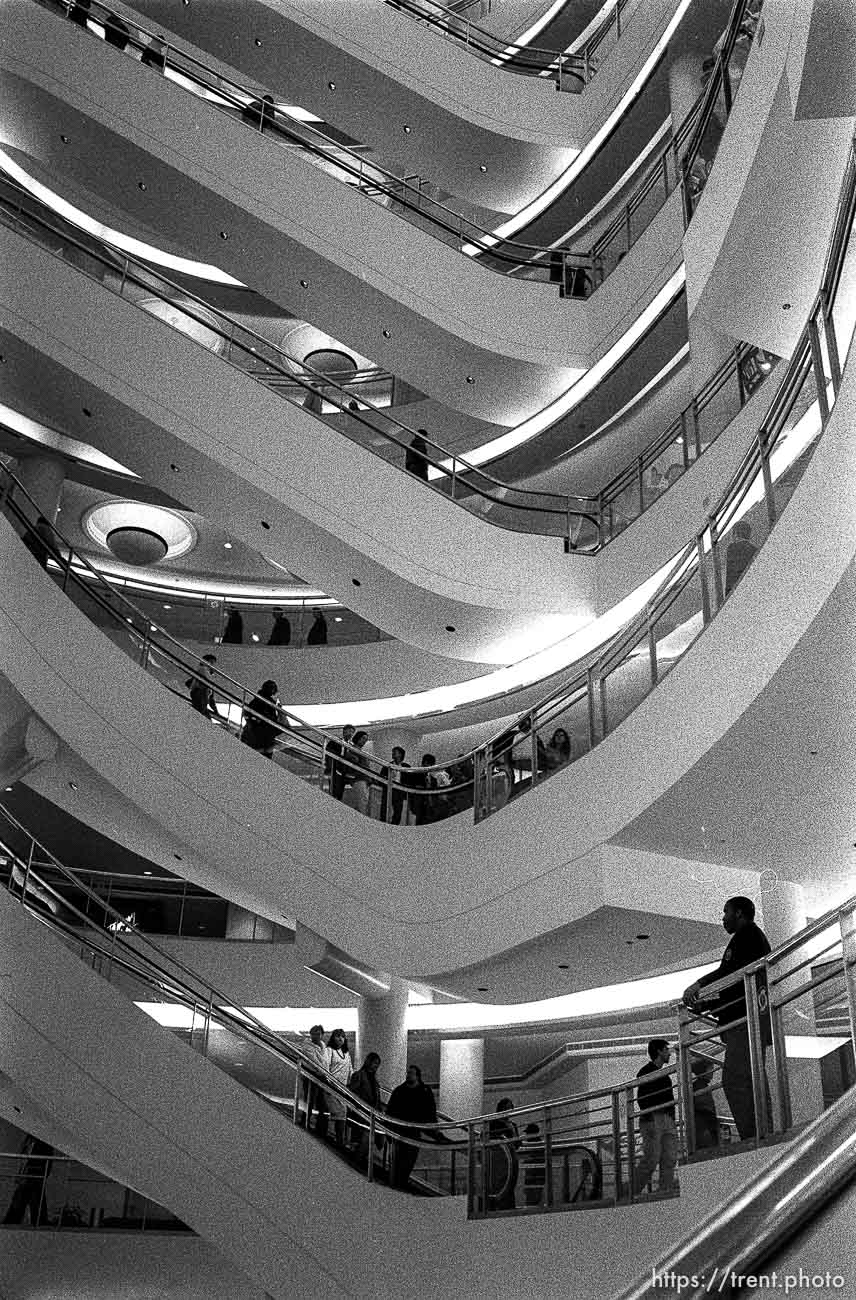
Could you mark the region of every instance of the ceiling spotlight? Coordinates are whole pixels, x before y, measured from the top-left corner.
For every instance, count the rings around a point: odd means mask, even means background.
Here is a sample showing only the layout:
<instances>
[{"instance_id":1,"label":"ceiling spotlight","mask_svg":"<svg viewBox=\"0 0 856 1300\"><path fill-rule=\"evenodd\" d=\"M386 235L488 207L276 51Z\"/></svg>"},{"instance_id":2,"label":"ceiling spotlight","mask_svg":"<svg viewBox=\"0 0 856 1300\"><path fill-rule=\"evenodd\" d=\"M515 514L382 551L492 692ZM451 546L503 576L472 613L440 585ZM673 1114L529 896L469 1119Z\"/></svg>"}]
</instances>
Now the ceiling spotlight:
<instances>
[{"instance_id":1,"label":"ceiling spotlight","mask_svg":"<svg viewBox=\"0 0 856 1300\"><path fill-rule=\"evenodd\" d=\"M170 470L173 472L178 472L179 468L179 466L175 463L171 463L170 466Z\"/></svg>"},{"instance_id":2,"label":"ceiling spotlight","mask_svg":"<svg viewBox=\"0 0 856 1300\"><path fill-rule=\"evenodd\" d=\"M481 173L486 173L487 171L487 167L483 164L479 166L479 169Z\"/></svg>"},{"instance_id":3,"label":"ceiling spotlight","mask_svg":"<svg viewBox=\"0 0 856 1300\"><path fill-rule=\"evenodd\" d=\"M489 991L487 986L478 986L477 991L482 992L484 992Z\"/></svg>"},{"instance_id":4,"label":"ceiling spotlight","mask_svg":"<svg viewBox=\"0 0 856 1300\"><path fill-rule=\"evenodd\" d=\"M361 581L356 578L352 578L351 580L353 585L356 587L360 587L361 585Z\"/></svg>"},{"instance_id":5,"label":"ceiling spotlight","mask_svg":"<svg viewBox=\"0 0 856 1300\"><path fill-rule=\"evenodd\" d=\"M475 383L475 378L471 375L466 375L466 383L471 385Z\"/></svg>"},{"instance_id":6,"label":"ceiling spotlight","mask_svg":"<svg viewBox=\"0 0 856 1300\"><path fill-rule=\"evenodd\" d=\"M382 334L385 339L389 339L391 336L391 332L387 329L383 329Z\"/></svg>"},{"instance_id":7,"label":"ceiling spotlight","mask_svg":"<svg viewBox=\"0 0 856 1300\"><path fill-rule=\"evenodd\" d=\"M791 309L792 304L788 302L782 304L782 309L787 311Z\"/></svg>"},{"instance_id":8,"label":"ceiling spotlight","mask_svg":"<svg viewBox=\"0 0 856 1300\"><path fill-rule=\"evenodd\" d=\"M567 963L561 963L558 965L558 969L563 970L568 970L569 968L569 964Z\"/></svg>"},{"instance_id":9,"label":"ceiling spotlight","mask_svg":"<svg viewBox=\"0 0 856 1300\"><path fill-rule=\"evenodd\" d=\"M453 633L457 630L456 629L453 625L447 625L446 624L445 629L448 632Z\"/></svg>"},{"instance_id":10,"label":"ceiling spotlight","mask_svg":"<svg viewBox=\"0 0 856 1300\"><path fill-rule=\"evenodd\" d=\"M69 788L74 791L77 791L79 787L77 783L73 781L69 781L68 784Z\"/></svg>"},{"instance_id":11,"label":"ceiling spotlight","mask_svg":"<svg viewBox=\"0 0 856 1300\"><path fill-rule=\"evenodd\" d=\"M182 861L183 860L182 856L177 853L173 853L173 857L178 861Z\"/></svg>"},{"instance_id":12,"label":"ceiling spotlight","mask_svg":"<svg viewBox=\"0 0 856 1300\"><path fill-rule=\"evenodd\" d=\"M60 137L61 141L65 144L69 143L69 138L66 134L61 134Z\"/></svg>"},{"instance_id":13,"label":"ceiling spotlight","mask_svg":"<svg viewBox=\"0 0 856 1300\"><path fill-rule=\"evenodd\" d=\"M262 47L262 43L261 39L257 38L255 38L254 43L256 47L260 48Z\"/></svg>"},{"instance_id":14,"label":"ceiling spotlight","mask_svg":"<svg viewBox=\"0 0 856 1300\"><path fill-rule=\"evenodd\" d=\"M9 786L5 787L5 791L7 792L11 792L13 788L10 784Z\"/></svg>"},{"instance_id":15,"label":"ceiling spotlight","mask_svg":"<svg viewBox=\"0 0 856 1300\"><path fill-rule=\"evenodd\" d=\"M226 541L224 544L224 549L232 549L233 545L230 541Z\"/></svg>"},{"instance_id":16,"label":"ceiling spotlight","mask_svg":"<svg viewBox=\"0 0 856 1300\"><path fill-rule=\"evenodd\" d=\"M403 128L403 132L406 134L410 134L412 129L409 125L404 125Z\"/></svg>"},{"instance_id":17,"label":"ceiling spotlight","mask_svg":"<svg viewBox=\"0 0 856 1300\"><path fill-rule=\"evenodd\" d=\"M309 281L305 279L301 279L299 283L300 283L300 287L305 288L309 287L308 286Z\"/></svg>"},{"instance_id":18,"label":"ceiling spotlight","mask_svg":"<svg viewBox=\"0 0 856 1300\"><path fill-rule=\"evenodd\" d=\"M229 236L228 232L221 230L220 233L220 237L223 241L228 240Z\"/></svg>"},{"instance_id":19,"label":"ceiling spotlight","mask_svg":"<svg viewBox=\"0 0 856 1300\"><path fill-rule=\"evenodd\" d=\"M337 616L334 618L334 622L339 623L343 621L341 617Z\"/></svg>"},{"instance_id":20,"label":"ceiling spotlight","mask_svg":"<svg viewBox=\"0 0 856 1300\"><path fill-rule=\"evenodd\" d=\"M83 413L86 417L91 418L92 416L92 412L89 408L83 407L82 409Z\"/></svg>"},{"instance_id":21,"label":"ceiling spotlight","mask_svg":"<svg viewBox=\"0 0 856 1300\"><path fill-rule=\"evenodd\" d=\"M147 187L146 183L141 180L138 184L138 188L142 191L146 191Z\"/></svg>"},{"instance_id":22,"label":"ceiling spotlight","mask_svg":"<svg viewBox=\"0 0 856 1300\"><path fill-rule=\"evenodd\" d=\"M163 609L167 611L171 610L172 606L169 604L163 604Z\"/></svg>"},{"instance_id":23,"label":"ceiling spotlight","mask_svg":"<svg viewBox=\"0 0 856 1300\"><path fill-rule=\"evenodd\" d=\"M259 643L259 637L257 634L253 633L251 635L251 641L255 643Z\"/></svg>"},{"instance_id":24,"label":"ceiling spotlight","mask_svg":"<svg viewBox=\"0 0 856 1300\"><path fill-rule=\"evenodd\" d=\"M269 522L262 520L261 523L261 527L265 530L269 531L271 527Z\"/></svg>"},{"instance_id":25,"label":"ceiling spotlight","mask_svg":"<svg viewBox=\"0 0 856 1300\"><path fill-rule=\"evenodd\" d=\"M332 81L328 81L328 89L332 91L336 90L336 84Z\"/></svg>"},{"instance_id":26,"label":"ceiling spotlight","mask_svg":"<svg viewBox=\"0 0 856 1300\"><path fill-rule=\"evenodd\" d=\"M144 870L142 875L148 876L152 876L152 873L153 874L151 870Z\"/></svg>"}]
</instances>

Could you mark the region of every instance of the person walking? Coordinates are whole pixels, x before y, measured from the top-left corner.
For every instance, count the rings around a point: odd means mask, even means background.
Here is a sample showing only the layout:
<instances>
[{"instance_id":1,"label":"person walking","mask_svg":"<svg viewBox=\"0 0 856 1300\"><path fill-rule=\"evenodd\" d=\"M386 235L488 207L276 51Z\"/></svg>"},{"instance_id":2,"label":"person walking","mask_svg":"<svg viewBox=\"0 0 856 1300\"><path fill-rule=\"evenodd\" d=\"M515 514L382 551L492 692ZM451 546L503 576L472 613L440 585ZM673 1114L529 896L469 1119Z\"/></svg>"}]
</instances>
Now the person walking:
<instances>
[{"instance_id":1,"label":"person walking","mask_svg":"<svg viewBox=\"0 0 856 1300\"><path fill-rule=\"evenodd\" d=\"M326 1094L320 1086L312 1080L304 1080L303 1091L305 1107L305 1119L298 1118L298 1124L310 1129L313 1110L317 1112L315 1127L316 1135L321 1139L327 1135L328 1108ZM324 1032L323 1024L316 1024L310 1028L310 1042L302 1047L309 1062L321 1071L328 1072L329 1064L329 1050L323 1040Z\"/></svg>"},{"instance_id":2,"label":"person walking","mask_svg":"<svg viewBox=\"0 0 856 1300\"><path fill-rule=\"evenodd\" d=\"M640 1114L639 1125L643 1148L642 1157L634 1172L634 1192L638 1195L646 1187L659 1166L659 1192L672 1194L676 1189L674 1171L677 1160L677 1134L675 1121L674 1089L671 1077L663 1076L639 1084L637 1088L637 1104ZM647 1075L658 1073L668 1066L672 1049L666 1039L654 1038L648 1042L648 1062L638 1071L637 1078L645 1079Z\"/></svg>"},{"instance_id":3,"label":"person walking","mask_svg":"<svg viewBox=\"0 0 856 1300\"><path fill-rule=\"evenodd\" d=\"M290 621L282 610L275 610L273 626L268 641L268 646L286 646L290 645L291 639L291 625Z\"/></svg>"},{"instance_id":4,"label":"person walking","mask_svg":"<svg viewBox=\"0 0 856 1300\"><path fill-rule=\"evenodd\" d=\"M275 681L267 679L250 703L250 712L245 713L241 739L244 744L272 759L276 742L286 723L280 718L280 703L278 697L278 687Z\"/></svg>"},{"instance_id":5,"label":"person walking","mask_svg":"<svg viewBox=\"0 0 856 1300\"><path fill-rule=\"evenodd\" d=\"M684 991L683 1000L690 1010L697 1010L702 1003L711 1002L710 1010L720 1025L720 1036L725 1048L721 1082L741 1141L756 1137L757 1127L753 1091L745 994L742 979L707 999L702 991L708 986L738 971L769 954L771 947L764 932L755 924L755 905L748 897L734 896L724 903L722 925L731 937L718 968L702 977ZM767 1017L762 1022L762 1055L772 1039ZM762 1059L762 1085L766 1093L768 1113L770 1108L768 1083Z\"/></svg>"},{"instance_id":6,"label":"person walking","mask_svg":"<svg viewBox=\"0 0 856 1300\"><path fill-rule=\"evenodd\" d=\"M195 709L206 717L216 716L215 698L212 683L212 672L217 661L215 655L209 653L202 657L199 676L187 679L191 704Z\"/></svg>"},{"instance_id":7,"label":"person walking","mask_svg":"<svg viewBox=\"0 0 856 1300\"><path fill-rule=\"evenodd\" d=\"M307 634L306 643L307 646L319 646L328 644L328 625L326 619L321 611L317 609L313 611L314 617L314 621Z\"/></svg>"}]
</instances>

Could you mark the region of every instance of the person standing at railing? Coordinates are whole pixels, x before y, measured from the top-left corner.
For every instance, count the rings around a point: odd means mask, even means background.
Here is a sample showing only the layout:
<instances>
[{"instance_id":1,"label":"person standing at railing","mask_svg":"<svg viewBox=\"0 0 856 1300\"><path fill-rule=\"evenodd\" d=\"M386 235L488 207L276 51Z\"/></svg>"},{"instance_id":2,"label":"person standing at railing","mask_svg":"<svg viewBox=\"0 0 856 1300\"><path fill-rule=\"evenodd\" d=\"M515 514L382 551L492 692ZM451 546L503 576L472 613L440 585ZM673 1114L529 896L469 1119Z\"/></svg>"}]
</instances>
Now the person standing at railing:
<instances>
[{"instance_id":1,"label":"person standing at railing","mask_svg":"<svg viewBox=\"0 0 856 1300\"><path fill-rule=\"evenodd\" d=\"M513 1112L515 1103L509 1098L502 1098L496 1106L496 1116L488 1123L488 1167L486 1174L489 1209L502 1211L515 1208L518 1165L516 1151L520 1144L520 1140L516 1124L508 1117L508 1112Z\"/></svg>"},{"instance_id":2,"label":"person standing at railing","mask_svg":"<svg viewBox=\"0 0 856 1300\"><path fill-rule=\"evenodd\" d=\"M672 1194L676 1189L674 1172L677 1159L677 1134L675 1120L674 1088L671 1077L662 1076L639 1084L637 1088L637 1104L640 1114L639 1126L643 1148L642 1158L634 1170L634 1193L639 1194L649 1183L659 1166L659 1192ZM642 1079L665 1069L670 1061L671 1049L667 1039L655 1038L648 1042L648 1062L638 1071L637 1078Z\"/></svg>"},{"instance_id":3,"label":"person standing at railing","mask_svg":"<svg viewBox=\"0 0 856 1300\"><path fill-rule=\"evenodd\" d=\"M326 752L327 756L325 764L329 779L329 790L332 797L342 801L346 786L350 782L350 771L345 764L336 761L336 756L346 756L355 734L355 727L351 724L345 724L342 729L341 740L332 740L327 743Z\"/></svg>"},{"instance_id":4,"label":"person standing at railing","mask_svg":"<svg viewBox=\"0 0 856 1300\"><path fill-rule=\"evenodd\" d=\"M215 655L209 653L202 657L200 675L188 679L190 699L192 707L208 718L216 714L214 691L211 684L213 668L217 661Z\"/></svg>"},{"instance_id":5,"label":"person standing at railing","mask_svg":"<svg viewBox=\"0 0 856 1300\"><path fill-rule=\"evenodd\" d=\"M368 1106L380 1113L383 1109L377 1072L382 1060L378 1053L370 1052L366 1056L361 1067L352 1074L348 1085L350 1090ZM359 1160L367 1162L369 1154L369 1142L368 1119L362 1112L350 1112L354 1156Z\"/></svg>"},{"instance_id":6,"label":"person standing at railing","mask_svg":"<svg viewBox=\"0 0 856 1300\"><path fill-rule=\"evenodd\" d=\"M429 464L427 458L428 452L426 439L429 435L426 429L419 429L411 440L405 455L405 470L423 481L427 482Z\"/></svg>"},{"instance_id":7,"label":"person standing at railing","mask_svg":"<svg viewBox=\"0 0 856 1300\"><path fill-rule=\"evenodd\" d=\"M341 1028L332 1030L327 1042L328 1054L327 1071L335 1082L343 1089L347 1089L353 1070L352 1061L345 1032ZM327 1097L329 1113L334 1122L336 1144L340 1147L344 1147L347 1112L347 1105L340 1093L331 1091Z\"/></svg>"},{"instance_id":8,"label":"person standing at railing","mask_svg":"<svg viewBox=\"0 0 856 1300\"><path fill-rule=\"evenodd\" d=\"M28 1209L31 1226L40 1226L48 1221L46 1197L46 1183L51 1171L54 1150L52 1146L29 1134L25 1138L21 1148L22 1157L18 1177L9 1207L3 1221L7 1225L23 1223L25 1213Z\"/></svg>"},{"instance_id":9,"label":"person standing at railing","mask_svg":"<svg viewBox=\"0 0 856 1300\"><path fill-rule=\"evenodd\" d=\"M291 641L291 622L282 610L275 610L273 626L268 641L268 646L289 646Z\"/></svg>"},{"instance_id":10,"label":"person standing at railing","mask_svg":"<svg viewBox=\"0 0 856 1300\"><path fill-rule=\"evenodd\" d=\"M421 1069L411 1064L407 1069L405 1082L394 1089L387 1104L387 1116L414 1125L437 1123L436 1103L432 1089L423 1083ZM414 1144L421 1138L420 1128L408 1129L394 1128L403 1136L394 1141L390 1177L391 1185L403 1190L408 1187L410 1175L418 1157L418 1146ZM413 1140L407 1142L406 1136Z\"/></svg>"},{"instance_id":11,"label":"person standing at railing","mask_svg":"<svg viewBox=\"0 0 856 1300\"><path fill-rule=\"evenodd\" d=\"M319 646L328 644L328 624L321 610L317 609L313 610L314 620L307 635L306 640L306 646Z\"/></svg>"},{"instance_id":12,"label":"person standing at railing","mask_svg":"<svg viewBox=\"0 0 856 1300\"><path fill-rule=\"evenodd\" d=\"M233 609L229 612L226 624L221 639L221 644L234 644L239 645L243 644L244 631L243 624L243 618L239 611Z\"/></svg>"},{"instance_id":13,"label":"person standing at railing","mask_svg":"<svg viewBox=\"0 0 856 1300\"><path fill-rule=\"evenodd\" d=\"M704 999L703 988L739 971L769 954L771 949L765 934L755 923L755 906L751 900L741 895L727 900L724 906L722 924L731 939L725 950L719 968L701 978L685 990L683 1000L689 1009L697 1011L701 1002L711 1000L710 1010L720 1024L725 1053L722 1074L722 1086L741 1140L754 1138L757 1130L753 1091L748 1027L746 1023L733 1025L734 1021L745 1020L747 1013L743 982L739 979L711 999ZM762 1056L770 1040L769 1019L762 1020ZM762 1058L762 1086L769 1100L768 1086Z\"/></svg>"},{"instance_id":14,"label":"person standing at railing","mask_svg":"<svg viewBox=\"0 0 856 1300\"><path fill-rule=\"evenodd\" d=\"M250 712L245 714L241 739L244 744L272 759L276 742L285 723L281 718L277 683L269 678L263 684L250 703Z\"/></svg>"},{"instance_id":15,"label":"person standing at railing","mask_svg":"<svg viewBox=\"0 0 856 1300\"><path fill-rule=\"evenodd\" d=\"M371 785L368 774L373 769L370 759L373 754L373 743L364 729L354 733L349 743L349 750L344 756L350 761L346 771L350 773L350 782L343 795L343 801L363 815L369 815L371 800Z\"/></svg>"},{"instance_id":16,"label":"person standing at railing","mask_svg":"<svg viewBox=\"0 0 856 1300\"><path fill-rule=\"evenodd\" d=\"M319 1138L325 1138L327 1133L328 1107L326 1094L318 1084L307 1079L303 1085L303 1095L305 1107L305 1117L297 1116L296 1121L300 1126L310 1129L313 1110L317 1112L315 1131ZM310 1040L308 1044L302 1044L302 1049L309 1062L321 1071L327 1072L329 1064L329 1049L323 1041L324 1029L322 1024L316 1024L310 1028Z\"/></svg>"}]
</instances>

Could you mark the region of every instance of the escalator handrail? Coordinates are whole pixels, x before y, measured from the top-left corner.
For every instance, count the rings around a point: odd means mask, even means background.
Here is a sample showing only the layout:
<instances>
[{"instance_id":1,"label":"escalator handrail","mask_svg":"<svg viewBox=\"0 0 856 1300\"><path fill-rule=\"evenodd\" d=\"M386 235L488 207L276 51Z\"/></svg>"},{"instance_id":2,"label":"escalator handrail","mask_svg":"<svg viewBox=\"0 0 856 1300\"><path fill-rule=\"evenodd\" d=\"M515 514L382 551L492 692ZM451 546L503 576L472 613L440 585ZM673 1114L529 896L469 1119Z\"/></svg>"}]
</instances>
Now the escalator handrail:
<instances>
[{"instance_id":1,"label":"escalator handrail","mask_svg":"<svg viewBox=\"0 0 856 1300\"><path fill-rule=\"evenodd\" d=\"M525 75L535 75L548 71L561 60L563 75L565 71L564 61L570 61L574 74L587 85L600 68L592 66L592 54L602 42L613 25L618 24L620 33L620 15L630 0L619 0L579 50L555 50L529 44L521 45L513 40L505 40L436 0L385 0L389 5L435 27L439 27L447 35L462 42L477 55L489 60L504 69ZM541 62L524 63L528 53L543 57ZM421 11L419 5L433 5L434 13ZM466 33L455 27L455 23L465 25ZM527 65L536 70L531 74L527 74Z\"/></svg>"},{"instance_id":2,"label":"escalator handrail","mask_svg":"<svg viewBox=\"0 0 856 1300\"><path fill-rule=\"evenodd\" d=\"M273 132L352 175L361 184L370 178L365 177L366 166L384 178L378 188L392 199L446 232L473 246L476 255L486 253L516 269L533 265L552 255L560 255L572 265L595 272L596 261L592 252L579 252L560 245L532 245L510 238L498 239L493 232L459 213L445 203L422 194L420 190L374 161L368 164L354 148L333 139L316 124L301 123L300 128L285 126L274 105L273 116L269 113L264 117L265 130ZM207 84L199 75L195 78L202 87L222 97L228 94L248 97L248 103L239 98L234 100L234 107L239 111L258 101L265 88L252 91L215 72L198 58L185 52L129 17L139 35L164 46L168 65L172 53L217 84ZM648 191L651 176L658 173L672 146L668 144L648 168L637 189ZM102 0L91 0L95 7L89 15L95 22L113 13ZM63 0L33 0L55 13L54 5ZM703 91L687 118L694 118L703 98ZM189 70L176 64L175 71L186 77ZM322 144L313 142L312 136L320 137ZM425 204L430 205L432 212L425 212Z\"/></svg>"},{"instance_id":3,"label":"escalator handrail","mask_svg":"<svg viewBox=\"0 0 856 1300\"><path fill-rule=\"evenodd\" d=\"M645 1276L619 1294L614 1300L654 1300L663 1293L662 1277L679 1275L689 1280L680 1293L689 1300L698 1300L711 1291L711 1279L721 1279L725 1285L731 1275L756 1274L799 1230L816 1218L842 1189L856 1179L856 1087L852 1087L792 1140L784 1151L737 1192L731 1191L725 1204L712 1213L691 1235L647 1270Z\"/></svg>"}]
</instances>

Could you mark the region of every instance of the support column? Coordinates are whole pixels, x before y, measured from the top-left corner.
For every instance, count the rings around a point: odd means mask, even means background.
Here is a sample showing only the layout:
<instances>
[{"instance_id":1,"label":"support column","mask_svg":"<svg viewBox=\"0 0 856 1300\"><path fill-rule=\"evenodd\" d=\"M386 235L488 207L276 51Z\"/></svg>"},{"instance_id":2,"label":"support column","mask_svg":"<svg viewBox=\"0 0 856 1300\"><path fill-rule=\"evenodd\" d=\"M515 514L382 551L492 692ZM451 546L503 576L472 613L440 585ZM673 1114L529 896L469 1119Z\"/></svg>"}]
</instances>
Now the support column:
<instances>
[{"instance_id":1,"label":"support column","mask_svg":"<svg viewBox=\"0 0 856 1300\"><path fill-rule=\"evenodd\" d=\"M36 503L41 514L45 516L50 524L54 525L60 503L65 476L65 463L58 457L47 453L20 457L15 473L25 489Z\"/></svg>"},{"instance_id":2,"label":"support column","mask_svg":"<svg viewBox=\"0 0 856 1300\"><path fill-rule=\"evenodd\" d=\"M781 878L773 871L765 871L760 876L762 925L773 948L780 945L804 927L807 921L802 887ZM819 1060L805 1057L786 1057L786 1070L790 1096L793 1124L799 1124L815 1118L823 1111L822 1080ZM808 994L787 1005L782 1014L782 1027L785 1035L814 1038L816 1033L813 996ZM794 990L810 978L810 970L804 967L794 977L777 986L777 992ZM806 952L798 952L791 960L778 964L777 975L782 974L805 959Z\"/></svg>"},{"instance_id":3,"label":"support column","mask_svg":"<svg viewBox=\"0 0 856 1300\"><path fill-rule=\"evenodd\" d=\"M389 991L378 996L362 996L359 1001L355 1067L361 1066L366 1054L372 1051L377 1052L381 1058L379 1076L382 1086L391 1090L404 1081L407 1065L407 1038L406 1017L409 987L406 982L396 977L391 977Z\"/></svg>"},{"instance_id":4,"label":"support column","mask_svg":"<svg viewBox=\"0 0 856 1300\"><path fill-rule=\"evenodd\" d=\"M439 1110L455 1119L463 1119L483 1113L484 1058L484 1040L480 1038L440 1040L440 1067Z\"/></svg>"}]
</instances>

